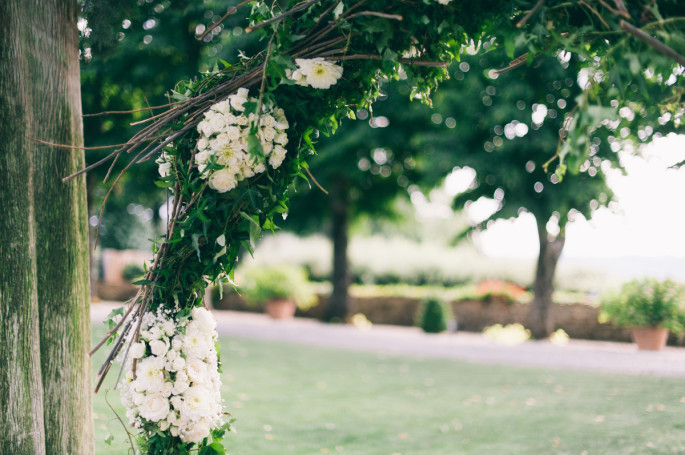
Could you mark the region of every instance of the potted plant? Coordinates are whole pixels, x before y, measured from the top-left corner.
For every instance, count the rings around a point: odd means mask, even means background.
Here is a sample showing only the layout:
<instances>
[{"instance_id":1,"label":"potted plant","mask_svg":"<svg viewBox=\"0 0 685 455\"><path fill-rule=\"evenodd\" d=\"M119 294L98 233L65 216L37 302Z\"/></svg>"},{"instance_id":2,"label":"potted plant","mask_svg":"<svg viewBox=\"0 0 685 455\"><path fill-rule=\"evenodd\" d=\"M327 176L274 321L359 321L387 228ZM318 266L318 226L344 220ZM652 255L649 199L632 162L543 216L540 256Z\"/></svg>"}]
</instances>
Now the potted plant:
<instances>
[{"instance_id":1,"label":"potted plant","mask_svg":"<svg viewBox=\"0 0 685 455\"><path fill-rule=\"evenodd\" d=\"M659 350L665 346L669 331L679 334L685 330L685 294L683 286L671 280L659 281L653 278L644 278L631 281L623 285L619 292L605 295L601 301L600 322L612 321L617 326L630 328L633 340L641 350Z\"/></svg>"},{"instance_id":2,"label":"potted plant","mask_svg":"<svg viewBox=\"0 0 685 455\"><path fill-rule=\"evenodd\" d=\"M285 265L267 267L255 267L246 271L244 275L244 286L242 286L243 294L248 304L253 305L263 305L267 314L271 317L277 319L287 319L293 317L297 307L304 309L311 307L316 301L316 297L311 291L305 270L303 268Z\"/></svg>"}]
</instances>

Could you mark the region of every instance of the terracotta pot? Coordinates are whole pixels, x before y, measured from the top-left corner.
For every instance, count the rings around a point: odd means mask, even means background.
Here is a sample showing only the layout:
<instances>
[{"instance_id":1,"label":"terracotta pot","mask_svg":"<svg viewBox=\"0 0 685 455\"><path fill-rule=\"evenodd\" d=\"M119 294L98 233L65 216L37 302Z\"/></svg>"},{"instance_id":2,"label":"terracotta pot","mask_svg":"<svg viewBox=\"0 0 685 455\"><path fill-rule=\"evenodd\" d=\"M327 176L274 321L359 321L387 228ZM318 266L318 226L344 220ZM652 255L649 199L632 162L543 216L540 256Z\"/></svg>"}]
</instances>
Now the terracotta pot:
<instances>
[{"instance_id":1,"label":"terracotta pot","mask_svg":"<svg viewBox=\"0 0 685 455\"><path fill-rule=\"evenodd\" d=\"M669 332L668 329L657 327L633 327L631 330L632 339L637 345L639 350L661 350L666 344Z\"/></svg>"},{"instance_id":2,"label":"terracotta pot","mask_svg":"<svg viewBox=\"0 0 685 455\"><path fill-rule=\"evenodd\" d=\"M296 306L295 302L291 299L273 299L265 302L265 310L268 316L275 319L289 319L293 318L296 310Z\"/></svg>"}]
</instances>

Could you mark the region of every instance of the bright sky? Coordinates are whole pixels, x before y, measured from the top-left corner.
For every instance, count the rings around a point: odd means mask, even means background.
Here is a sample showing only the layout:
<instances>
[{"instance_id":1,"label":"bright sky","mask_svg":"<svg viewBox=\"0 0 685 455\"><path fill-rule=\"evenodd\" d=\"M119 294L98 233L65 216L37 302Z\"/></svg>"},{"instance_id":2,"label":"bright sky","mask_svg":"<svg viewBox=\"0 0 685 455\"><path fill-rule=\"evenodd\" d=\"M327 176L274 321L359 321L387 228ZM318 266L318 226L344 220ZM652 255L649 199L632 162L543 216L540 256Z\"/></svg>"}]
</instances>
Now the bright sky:
<instances>
[{"instance_id":1,"label":"bright sky","mask_svg":"<svg viewBox=\"0 0 685 455\"><path fill-rule=\"evenodd\" d=\"M565 257L609 257L632 256L658 257L665 256L685 257L685 168L676 170L667 167L685 159L685 135L672 136L655 140L644 152L645 159L627 154L623 162L627 172L626 177L618 173L609 176L609 183L618 198L618 210L599 209L589 222L581 218L568 225L564 253ZM478 243L485 254L495 257L536 257L538 248L537 234L534 219L529 215L523 215L513 222L499 221L479 236ZM448 183L454 186L464 185L467 174ZM474 204L469 213L477 218L479 210L487 210Z\"/></svg>"}]
</instances>

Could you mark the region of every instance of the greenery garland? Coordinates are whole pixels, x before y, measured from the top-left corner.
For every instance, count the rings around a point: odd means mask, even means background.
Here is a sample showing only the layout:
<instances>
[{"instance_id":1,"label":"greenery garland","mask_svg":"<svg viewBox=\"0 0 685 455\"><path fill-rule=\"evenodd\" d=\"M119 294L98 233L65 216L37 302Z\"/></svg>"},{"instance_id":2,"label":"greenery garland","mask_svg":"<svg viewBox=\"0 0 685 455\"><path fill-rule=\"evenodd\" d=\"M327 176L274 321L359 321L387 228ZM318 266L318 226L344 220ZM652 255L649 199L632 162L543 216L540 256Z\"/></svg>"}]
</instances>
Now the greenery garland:
<instances>
[{"instance_id":1,"label":"greenery garland","mask_svg":"<svg viewBox=\"0 0 685 455\"><path fill-rule=\"evenodd\" d=\"M161 177L158 185L170 191L172 202L166 235L154 242L154 260L132 301L109 316L110 331L94 351L107 342L114 346L99 374L98 390L116 357L123 358L125 372L123 390L130 423L140 431L140 447L144 452L157 454L186 453L198 449L200 454L225 453L220 441L231 425L197 404L199 390L211 397L217 381L209 373L193 376L189 364L205 372L219 367L218 354L213 351L214 329L187 331L210 317L200 311L206 286L225 277L231 278L242 247L252 252L263 229L276 230L277 217L287 215L288 189L296 178L315 181L308 172L306 160L313 152L317 134L333 134L343 117L354 117L357 109L370 108L383 80L405 78L415 81L414 96L428 102L430 93L446 75L445 67L470 40L461 19L471 6L426 0L408 0L392 3L364 0L353 2L340 0L333 2L307 1L280 13L263 2L253 2L248 31L256 30L266 38L266 49L254 58L243 57L242 64L234 67L220 61L212 72L178 84L171 93L171 102L166 111L149 119L149 125L109 156L115 159L128 153L134 157L126 167L157 156ZM467 22L476 31L485 27Z\"/></svg>"}]
</instances>

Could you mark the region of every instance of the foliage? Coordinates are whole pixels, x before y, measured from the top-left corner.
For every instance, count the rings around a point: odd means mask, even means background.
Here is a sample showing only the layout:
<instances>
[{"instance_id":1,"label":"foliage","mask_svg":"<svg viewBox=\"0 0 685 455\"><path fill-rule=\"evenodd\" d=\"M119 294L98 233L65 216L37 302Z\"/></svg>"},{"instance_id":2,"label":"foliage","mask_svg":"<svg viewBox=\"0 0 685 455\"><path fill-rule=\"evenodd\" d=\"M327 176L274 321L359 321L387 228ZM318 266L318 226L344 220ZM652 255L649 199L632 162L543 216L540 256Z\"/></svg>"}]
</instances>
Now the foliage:
<instances>
[{"instance_id":1,"label":"foliage","mask_svg":"<svg viewBox=\"0 0 685 455\"><path fill-rule=\"evenodd\" d=\"M122 273L123 278L127 281L133 282L141 278L145 273L144 269L139 264L135 263L129 263L124 266Z\"/></svg>"},{"instance_id":2,"label":"foliage","mask_svg":"<svg viewBox=\"0 0 685 455\"><path fill-rule=\"evenodd\" d=\"M670 280L660 281L653 278L643 278L634 280L624 284L619 292L609 293L602 296L600 320L604 322L610 321L621 327L661 327L666 328L675 333L685 332L685 286Z\"/></svg>"},{"instance_id":3,"label":"foliage","mask_svg":"<svg viewBox=\"0 0 685 455\"><path fill-rule=\"evenodd\" d=\"M277 266L260 268L254 267L245 270L242 276L243 280L240 290L249 304L256 305L261 305L272 299L293 299L300 309L307 309L316 303L316 297L312 291L304 268L283 265Z\"/></svg>"},{"instance_id":4,"label":"foliage","mask_svg":"<svg viewBox=\"0 0 685 455\"><path fill-rule=\"evenodd\" d=\"M448 321L453 318L452 312L449 306L443 301L437 298L429 298L422 302L417 320L418 325L425 333L439 333L446 330Z\"/></svg>"}]
</instances>

